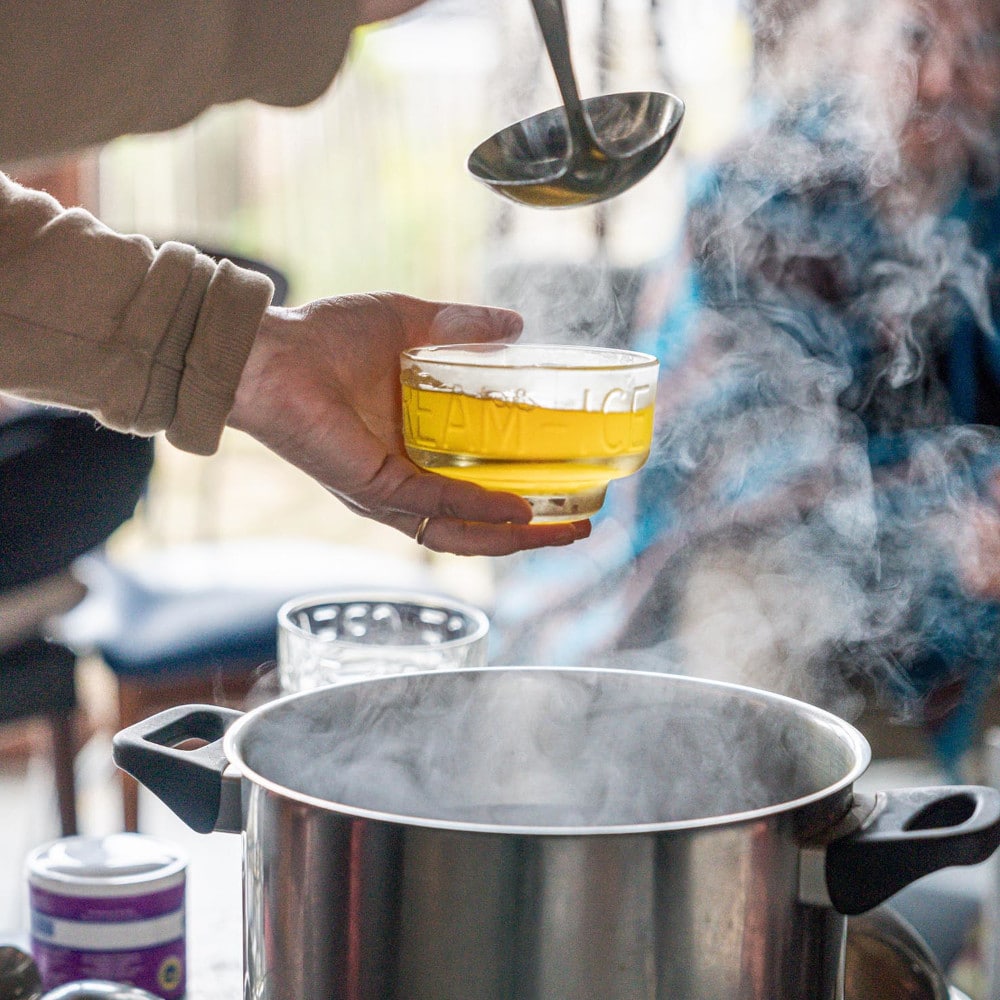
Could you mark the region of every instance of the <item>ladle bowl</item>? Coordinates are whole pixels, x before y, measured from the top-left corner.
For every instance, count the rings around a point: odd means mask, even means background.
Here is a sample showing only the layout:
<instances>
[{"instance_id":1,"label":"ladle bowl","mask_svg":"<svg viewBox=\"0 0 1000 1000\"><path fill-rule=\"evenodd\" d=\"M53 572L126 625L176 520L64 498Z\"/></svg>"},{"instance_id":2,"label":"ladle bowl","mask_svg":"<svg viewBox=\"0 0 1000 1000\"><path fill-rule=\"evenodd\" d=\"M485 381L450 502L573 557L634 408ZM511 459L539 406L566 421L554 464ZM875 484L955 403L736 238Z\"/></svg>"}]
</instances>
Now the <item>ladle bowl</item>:
<instances>
[{"instance_id":1,"label":"ladle bowl","mask_svg":"<svg viewBox=\"0 0 1000 1000\"><path fill-rule=\"evenodd\" d=\"M581 206L606 200L628 189L649 174L667 153L675 138L684 113L684 103L672 94L655 92L632 92L596 96L580 102L598 145L581 157L573 147L565 107L556 107L509 126L480 144L469 157L468 168L473 176L503 196L526 205L551 208Z\"/></svg>"},{"instance_id":2,"label":"ladle bowl","mask_svg":"<svg viewBox=\"0 0 1000 1000\"><path fill-rule=\"evenodd\" d=\"M673 95L641 92L606 95L581 101L573 67L563 0L531 0L564 105L506 128L478 147L469 158L469 170L479 179L511 200L538 207L571 207L599 202L617 195L642 179L659 163L671 145L684 113L684 104Z\"/></svg>"}]
</instances>

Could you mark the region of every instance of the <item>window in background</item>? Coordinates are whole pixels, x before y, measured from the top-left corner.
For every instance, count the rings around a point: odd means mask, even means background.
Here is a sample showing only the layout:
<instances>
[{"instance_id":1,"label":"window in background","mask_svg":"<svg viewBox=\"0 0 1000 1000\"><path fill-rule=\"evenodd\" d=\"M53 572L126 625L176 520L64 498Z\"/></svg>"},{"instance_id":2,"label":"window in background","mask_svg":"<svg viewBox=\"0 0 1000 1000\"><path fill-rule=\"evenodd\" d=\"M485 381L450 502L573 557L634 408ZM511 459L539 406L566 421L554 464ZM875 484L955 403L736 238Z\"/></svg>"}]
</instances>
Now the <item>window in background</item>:
<instances>
[{"instance_id":1,"label":"window in background","mask_svg":"<svg viewBox=\"0 0 1000 1000\"><path fill-rule=\"evenodd\" d=\"M347 64L327 95L302 110L269 109L247 103L213 110L188 126L167 134L122 139L104 148L100 157L100 216L113 227L161 238L179 237L270 261L290 275L292 303L330 294L387 287L428 298L482 300L489 295L493 270L506 262L605 262L633 267L659 253L678 222L687 164L718 147L735 120L744 93L750 56L747 31L737 0L685 3L675 0L576 0L568 5L573 48L582 90L673 89L688 102L688 117L670 159L632 191L601 209L541 213L504 202L468 176L464 161L477 143L513 120L559 103L555 86L528 0L432 0L409 16L358 32ZM219 456L207 462L161 447L147 521L161 540L275 532L285 527L335 540L347 537L380 545L408 544L393 532L355 519L315 485L239 435L226 434Z\"/></svg>"}]
</instances>

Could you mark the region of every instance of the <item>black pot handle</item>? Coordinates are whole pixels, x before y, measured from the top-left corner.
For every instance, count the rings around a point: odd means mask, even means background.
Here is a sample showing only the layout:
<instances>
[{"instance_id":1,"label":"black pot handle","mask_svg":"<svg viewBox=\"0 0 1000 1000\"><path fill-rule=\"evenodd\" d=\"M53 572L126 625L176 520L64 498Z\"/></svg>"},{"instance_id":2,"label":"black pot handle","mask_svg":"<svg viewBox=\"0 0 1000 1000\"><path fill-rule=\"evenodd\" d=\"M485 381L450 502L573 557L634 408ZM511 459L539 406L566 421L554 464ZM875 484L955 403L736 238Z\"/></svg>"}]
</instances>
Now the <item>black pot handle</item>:
<instances>
[{"instance_id":1,"label":"black pot handle","mask_svg":"<svg viewBox=\"0 0 1000 1000\"><path fill-rule=\"evenodd\" d=\"M973 865L987 860L1000 844L1000 792L991 787L958 785L901 789L877 793L873 809L860 828L827 844L825 866L826 885L832 905L840 913L851 916L867 912L924 875L953 865Z\"/></svg>"},{"instance_id":2,"label":"black pot handle","mask_svg":"<svg viewBox=\"0 0 1000 1000\"><path fill-rule=\"evenodd\" d=\"M130 774L156 795L191 828L200 833L222 830L239 832L242 824L237 783L235 796L225 792L235 784L223 781L223 775L229 763L222 748L222 738L228 729L244 713L230 709L209 705L186 705L165 710L119 732L113 737L113 758L118 767ZM191 749L179 749L180 745L191 740L204 741L204 745Z\"/></svg>"}]
</instances>

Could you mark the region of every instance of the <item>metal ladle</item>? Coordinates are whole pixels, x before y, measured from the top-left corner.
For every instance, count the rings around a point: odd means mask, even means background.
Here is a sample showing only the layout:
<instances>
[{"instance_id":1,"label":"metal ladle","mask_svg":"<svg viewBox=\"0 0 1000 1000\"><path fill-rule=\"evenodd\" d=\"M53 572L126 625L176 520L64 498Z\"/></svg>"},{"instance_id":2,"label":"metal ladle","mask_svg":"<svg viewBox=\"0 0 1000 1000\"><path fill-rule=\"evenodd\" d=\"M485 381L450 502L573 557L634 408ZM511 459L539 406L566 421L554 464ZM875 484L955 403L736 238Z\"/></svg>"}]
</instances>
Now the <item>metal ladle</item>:
<instances>
[{"instance_id":1,"label":"metal ladle","mask_svg":"<svg viewBox=\"0 0 1000 1000\"><path fill-rule=\"evenodd\" d=\"M538 207L566 207L590 204L609 199L637 183L658 164L673 143L684 113L684 103L671 94L652 92L618 93L581 101L572 66L563 0L531 0L565 107L552 109L505 128L478 146L468 158L469 172L498 193L514 201Z\"/></svg>"}]
</instances>

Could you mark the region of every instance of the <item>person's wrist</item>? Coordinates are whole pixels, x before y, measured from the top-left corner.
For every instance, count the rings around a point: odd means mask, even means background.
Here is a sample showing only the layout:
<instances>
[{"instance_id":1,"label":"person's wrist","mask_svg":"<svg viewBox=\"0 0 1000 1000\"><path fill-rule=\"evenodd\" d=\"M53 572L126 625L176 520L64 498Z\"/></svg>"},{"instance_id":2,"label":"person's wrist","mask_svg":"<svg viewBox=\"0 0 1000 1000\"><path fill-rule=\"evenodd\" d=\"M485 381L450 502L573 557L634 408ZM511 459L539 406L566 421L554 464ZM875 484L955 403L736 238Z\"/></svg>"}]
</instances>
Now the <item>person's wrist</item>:
<instances>
[{"instance_id":1,"label":"person's wrist","mask_svg":"<svg viewBox=\"0 0 1000 1000\"><path fill-rule=\"evenodd\" d=\"M261 387L266 383L268 364L274 353L274 345L280 338L279 330L283 321L282 316L285 311L282 307L269 306L263 314L235 391L232 409L227 420L228 427L249 432L255 425L259 413L262 397Z\"/></svg>"}]
</instances>

